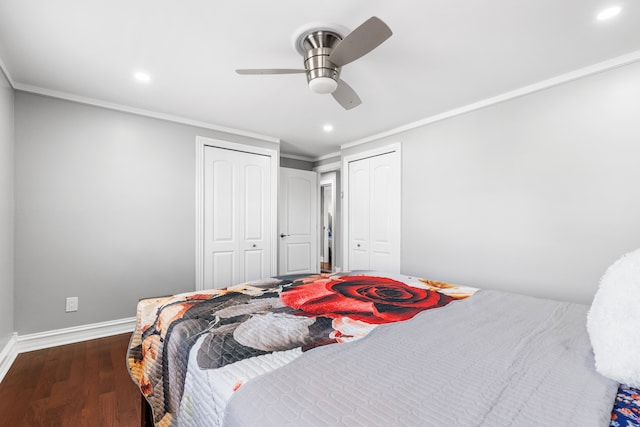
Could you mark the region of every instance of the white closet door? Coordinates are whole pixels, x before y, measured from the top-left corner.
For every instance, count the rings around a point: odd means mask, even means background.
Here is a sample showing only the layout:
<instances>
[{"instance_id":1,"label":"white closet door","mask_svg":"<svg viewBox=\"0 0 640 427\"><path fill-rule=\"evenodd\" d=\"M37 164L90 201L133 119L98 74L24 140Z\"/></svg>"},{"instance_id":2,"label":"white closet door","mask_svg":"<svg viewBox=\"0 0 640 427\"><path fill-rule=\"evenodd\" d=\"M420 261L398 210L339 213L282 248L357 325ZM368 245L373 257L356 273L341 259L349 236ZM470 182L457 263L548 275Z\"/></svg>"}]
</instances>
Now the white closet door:
<instances>
[{"instance_id":1,"label":"white closet door","mask_svg":"<svg viewBox=\"0 0 640 427\"><path fill-rule=\"evenodd\" d=\"M400 174L396 167L394 157L398 154L396 152L370 158L370 252L370 259L371 269L393 273L400 273L400 183Z\"/></svg>"},{"instance_id":2,"label":"white closet door","mask_svg":"<svg viewBox=\"0 0 640 427\"><path fill-rule=\"evenodd\" d=\"M349 162L349 270L376 270L392 273L400 273L400 172L397 166L396 151L355 161Z\"/></svg>"},{"instance_id":3,"label":"white closet door","mask_svg":"<svg viewBox=\"0 0 640 427\"><path fill-rule=\"evenodd\" d=\"M279 231L280 235L279 246L279 274L284 275L289 274L316 273L320 271L318 252L319 247L318 238L319 233L318 226L319 209L318 204L319 195L318 174L314 172L287 168L280 168L279 203Z\"/></svg>"},{"instance_id":4,"label":"white closet door","mask_svg":"<svg viewBox=\"0 0 640 427\"><path fill-rule=\"evenodd\" d=\"M370 241L370 158L349 163L349 270L370 270L371 266L369 254Z\"/></svg>"},{"instance_id":5,"label":"white closet door","mask_svg":"<svg viewBox=\"0 0 640 427\"><path fill-rule=\"evenodd\" d=\"M271 208L270 157L256 154L207 146L204 151L204 288L220 288L269 276L270 269L271 247L270 218Z\"/></svg>"}]
</instances>

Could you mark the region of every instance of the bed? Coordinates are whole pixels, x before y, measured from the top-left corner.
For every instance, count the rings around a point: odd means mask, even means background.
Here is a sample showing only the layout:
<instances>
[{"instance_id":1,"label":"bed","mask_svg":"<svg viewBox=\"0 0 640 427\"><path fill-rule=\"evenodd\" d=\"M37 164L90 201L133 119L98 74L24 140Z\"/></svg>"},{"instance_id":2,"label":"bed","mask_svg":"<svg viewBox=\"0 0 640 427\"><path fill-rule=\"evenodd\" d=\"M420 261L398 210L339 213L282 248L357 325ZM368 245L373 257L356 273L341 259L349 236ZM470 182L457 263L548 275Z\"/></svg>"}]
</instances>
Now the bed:
<instances>
[{"instance_id":1,"label":"bed","mask_svg":"<svg viewBox=\"0 0 640 427\"><path fill-rule=\"evenodd\" d=\"M243 427L302 426L640 426L640 393L597 373L585 325L588 306L456 285L414 277L367 272L275 277L226 288L141 300L137 308L137 323L126 358L132 379L142 391L150 425Z\"/></svg>"}]
</instances>

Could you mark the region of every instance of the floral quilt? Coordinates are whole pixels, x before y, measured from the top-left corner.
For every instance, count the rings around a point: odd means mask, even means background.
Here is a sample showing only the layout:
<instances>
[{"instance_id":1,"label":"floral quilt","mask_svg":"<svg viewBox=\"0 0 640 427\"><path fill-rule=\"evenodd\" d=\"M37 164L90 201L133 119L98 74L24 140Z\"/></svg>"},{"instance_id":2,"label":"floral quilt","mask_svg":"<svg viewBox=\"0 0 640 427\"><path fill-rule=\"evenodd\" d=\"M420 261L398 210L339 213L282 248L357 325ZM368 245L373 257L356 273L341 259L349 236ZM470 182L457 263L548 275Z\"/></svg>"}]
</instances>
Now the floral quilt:
<instances>
[{"instance_id":1,"label":"floral quilt","mask_svg":"<svg viewBox=\"0 0 640 427\"><path fill-rule=\"evenodd\" d=\"M131 375L152 407L156 426L170 426L178 423L188 364L196 361L200 370L213 370L228 367L246 360L274 353L298 349L303 352L325 345L348 342L364 337L378 325L408 320L423 311L444 306L456 300L470 297L477 289L405 276L389 277L378 275L341 273L333 275L315 275L292 278L276 278L253 282L227 288L188 293L162 298L141 300L138 305L136 329L132 337L128 354L128 364ZM233 390L242 386L240 380ZM192 347L197 354L191 355Z\"/></svg>"},{"instance_id":2,"label":"floral quilt","mask_svg":"<svg viewBox=\"0 0 640 427\"><path fill-rule=\"evenodd\" d=\"M616 398L610 425L612 427L640 427L640 389L631 388L625 385L620 385Z\"/></svg>"}]
</instances>

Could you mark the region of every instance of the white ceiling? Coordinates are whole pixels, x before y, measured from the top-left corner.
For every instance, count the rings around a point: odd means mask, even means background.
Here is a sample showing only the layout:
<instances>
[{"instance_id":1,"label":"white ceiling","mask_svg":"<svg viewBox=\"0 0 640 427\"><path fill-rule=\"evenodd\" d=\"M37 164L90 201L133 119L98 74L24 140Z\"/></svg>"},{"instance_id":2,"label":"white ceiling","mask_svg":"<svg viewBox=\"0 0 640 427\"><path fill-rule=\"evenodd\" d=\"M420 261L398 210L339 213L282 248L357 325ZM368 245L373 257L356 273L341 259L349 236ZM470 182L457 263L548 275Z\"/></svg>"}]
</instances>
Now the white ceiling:
<instances>
[{"instance_id":1,"label":"white ceiling","mask_svg":"<svg viewBox=\"0 0 640 427\"><path fill-rule=\"evenodd\" d=\"M297 0L109 0L0 0L0 59L13 84L18 89L94 100L278 138L284 153L313 158L337 152L342 144L352 142L616 57L640 51L640 0L323 0L314 2ZM355 89L362 100L361 106L345 112L329 95L316 95L308 89L304 75L237 76L235 68L302 68L302 58L294 51L292 38L298 29L311 23L337 24L352 30L371 16L377 16L388 24L395 34L373 52L343 68L341 77ZM623 6L619 16L603 23L595 19L597 12L614 4ZM146 70L151 76L151 82L143 85L132 78L135 70ZM326 134L321 127L330 122L336 130Z\"/></svg>"}]
</instances>

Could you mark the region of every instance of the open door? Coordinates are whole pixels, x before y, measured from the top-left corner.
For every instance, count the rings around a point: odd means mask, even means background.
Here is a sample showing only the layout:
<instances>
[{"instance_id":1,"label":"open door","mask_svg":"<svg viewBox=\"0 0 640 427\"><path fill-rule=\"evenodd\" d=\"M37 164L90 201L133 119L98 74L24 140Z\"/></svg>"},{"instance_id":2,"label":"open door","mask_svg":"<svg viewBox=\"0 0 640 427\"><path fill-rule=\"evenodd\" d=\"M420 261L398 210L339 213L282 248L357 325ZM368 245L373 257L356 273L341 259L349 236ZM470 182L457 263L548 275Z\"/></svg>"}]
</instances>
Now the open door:
<instances>
[{"instance_id":1,"label":"open door","mask_svg":"<svg viewBox=\"0 0 640 427\"><path fill-rule=\"evenodd\" d=\"M318 252L318 214L319 210L318 205L319 193L318 176L316 172L285 168L280 168L279 201L279 243L278 248L279 266L278 271L279 275L293 274L316 273L320 271Z\"/></svg>"},{"instance_id":2,"label":"open door","mask_svg":"<svg viewBox=\"0 0 640 427\"><path fill-rule=\"evenodd\" d=\"M336 249L334 237L335 232L336 210L335 204L336 184L336 174L333 170L332 172L320 174L320 268L322 273L329 273L334 271L336 260Z\"/></svg>"}]
</instances>

